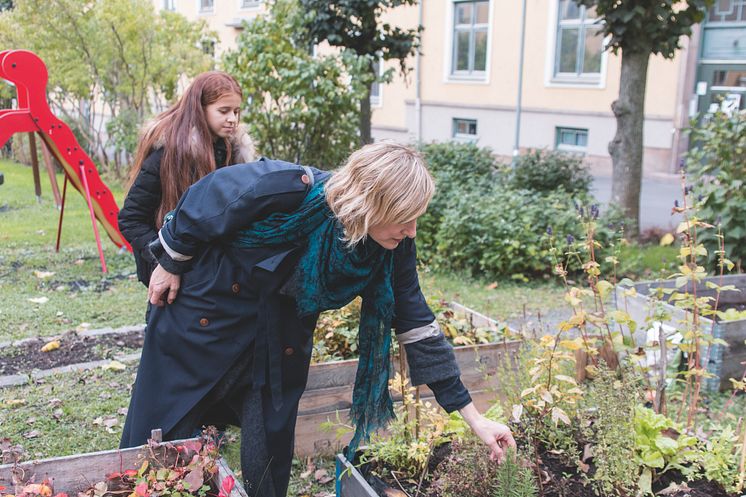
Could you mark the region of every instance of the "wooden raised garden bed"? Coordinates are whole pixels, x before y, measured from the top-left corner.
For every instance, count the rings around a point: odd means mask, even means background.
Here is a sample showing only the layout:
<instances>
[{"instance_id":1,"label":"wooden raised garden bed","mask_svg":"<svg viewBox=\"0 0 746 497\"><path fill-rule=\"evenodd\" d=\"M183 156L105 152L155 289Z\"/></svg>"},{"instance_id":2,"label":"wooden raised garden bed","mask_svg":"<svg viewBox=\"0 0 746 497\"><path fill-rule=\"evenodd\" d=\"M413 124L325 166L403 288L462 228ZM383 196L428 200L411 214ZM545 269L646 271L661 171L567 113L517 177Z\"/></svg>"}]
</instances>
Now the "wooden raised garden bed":
<instances>
[{"instance_id":1,"label":"wooden raised garden bed","mask_svg":"<svg viewBox=\"0 0 746 497\"><path fill-rule=\"evenodd\" d=\"M79 491L87 489L95 483L104 481L108 475L140 467L149 450L148 446L104 451L59 457L13 464L0 465L0 487L7 487L2 493L14 493L13 473L23 475L23 480L32 483L42 483L47 477L53 485L55 495L63 492L72 497L77 496ZM234 483L227 497L248 497L239 478L235 476L223 458L218 458L217 488L221 488L225 479L231 477ZM185 442L198 440L192 439L170 442L169 444L178 445Z\"/></svg>"},{"instance_id":2,"label":"wooden raised garden bed","mask_svg":"<svg viewBox=\"0 0 746 497\"><path fill-rule=\"evenodd\" d=\"M714 322L707 317L699 317L703 332L710 333L711 329L715 337L725 340L730 346L713 345L706 369L718 376L719 380L706 380L705 387L713 390L731 388L730 378L742 379L744 372L746 357L746 319ZM644 327L646 317L650 315L651 306L650 295L658 288L673 288L676 283L672 280L640 282L634 285L638 295L630 296L623 295L626 288L616 288L616 304L619 309L627 311L638 324L638 328ZM698 297L716 296L715 290L706 287L706 283L711 282L720 286L733 285L740 290L739 292L729 291L721 292L720 296L719 309L735 307L741 310L746 302L746 274L706 278L697 285L696 292ZM672 317L663 323L664 327L669 326L674 329L682 328L680 323L685 319L685 311L669 304L663 304Z\"/></svg>"},{"instance_id":3,"label":"wooden raised garden bed","mask_svg":"<svg viewBox=\"0 0 746 497\"><path fill-rule=\"evenodd\" d=\"M306 390L300 401L295 437L295 452L298 457L323 453L330 455L335 453L350 440L351 434L338 440L333 432L325 432L320 429L320 425L328 420L335 421L338 413L342 422L347 422L352 399L352 394L357 366L357 359L322 363L311 365ZM469 390L477 408L486 409L491 401L498 395L500 379L496 376L498 365L507 360L513 369L516 365L515 358L521 343L520 341L508 340L498 343L454 347L456 358L462 373L462 381ZM475 327L498 327L497 322L460 305L452 304L453 311L465 315ZM425 386L421 386L421 398L434 400L433 393ZM400 370L398 356L393 361L396 371Z\"/></svg>"}]
</instances>

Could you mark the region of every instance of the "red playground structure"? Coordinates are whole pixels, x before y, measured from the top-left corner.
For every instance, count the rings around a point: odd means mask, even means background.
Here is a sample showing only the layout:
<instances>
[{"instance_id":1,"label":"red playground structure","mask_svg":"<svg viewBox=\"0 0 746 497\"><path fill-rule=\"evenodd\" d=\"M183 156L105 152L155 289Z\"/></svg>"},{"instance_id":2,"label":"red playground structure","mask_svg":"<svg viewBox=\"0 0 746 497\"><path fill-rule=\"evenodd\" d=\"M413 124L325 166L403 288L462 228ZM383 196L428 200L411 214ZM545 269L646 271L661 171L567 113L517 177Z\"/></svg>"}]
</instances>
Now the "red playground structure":
<instances>
[{"instance_id":1,"label":"red playground structure","mask_svg":"<svg viewBox=\"0 0 746 497\"><path fill-rule=\"evenodd\" d=\"M35 53L25 50L0 50L0 77L15 85L17 95L17 109L0 109L0 148L4 145L14 133L25 132L30 133L33 159L36 152L33 139L33 133L38 133L44 144L63 167L65 178L61 203L56 245L56 250L59 251L60 239L67 185L68 181L83 195L87 202L103 272L107 271L96 219L101 223L109 237L118 247L133 250L118 230L117 218L119 210L110 190L101 179L94 163L79 144L68 126L52 114L46 98L46 88L48 80L48 72L44 63ZM38 165L34 170L38 196L40 192L38 185Z\"/></svg>"}]
</instances>

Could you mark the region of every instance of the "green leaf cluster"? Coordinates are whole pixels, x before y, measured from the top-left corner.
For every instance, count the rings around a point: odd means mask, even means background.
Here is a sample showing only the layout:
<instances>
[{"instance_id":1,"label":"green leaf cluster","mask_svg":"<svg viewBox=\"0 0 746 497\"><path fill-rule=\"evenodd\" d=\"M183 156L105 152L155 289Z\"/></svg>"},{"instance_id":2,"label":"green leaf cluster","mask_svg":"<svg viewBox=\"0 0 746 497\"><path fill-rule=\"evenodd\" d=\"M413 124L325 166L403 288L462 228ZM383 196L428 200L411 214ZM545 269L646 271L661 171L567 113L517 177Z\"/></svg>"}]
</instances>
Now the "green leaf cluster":
<instances>
[{"instance_id":1,"label":"green leaf cluster","mask_svg":"<svg viewBox=\"0 0 746 497\"><path fill-rule=\"evenodd\" d=\"M512 189L521 189L542 192L551 192L561 189L570 194L585 196L589 193L592 177L587 167L583 165L582 156L550 150L530 150L518 157L509 177L509 183Z\"/></svg>"},{"instance_id":2,"label":"green leaf cluster","mask_svg":"<svg viewBox=\"0 0 746 497\"><path fill-rule=\"evenodd\" d=\"M652 482L655 474L664 472L672 468L678 469L686 472L686 465L695 459L697 451L697 438L684 434L682 429L676 422L661 414L657 414L651 409L638 405L635 409L634 419L636 460L641 470L638 484L640 491L647 495L652 495Z\"/></svg>"},{"instance_id":3,"label":"green leaf cluster","mask_svg":"<svg viewBox=\"0 0 746 497\"><path fill-rule=\"evenodd\" d=\"M693 200L700 198L698 217L712 224L717 224L721 227L725 252L732 261L742 268L746 259L746 165L746 113L740 112L728 115L719 111L702 119L700 124L692 123L690 138L693 145L687 155L687 162L694 187ZM711 267L716 265L721 248L718 233L714 230L698 230L698 241L703 243L708 253L708 260Z\"/></svg>"},{"instance_id":4,"label":"green leaf cluster","mask_svg":"<svg viewBox=\"0 0 746 497\"><path fill-rule=\"evenodd\" d=\"M367 61L348 53L313 56L308 46L302 11L294 0L278 0L271 4L269 14L244 24L244 28L237 40L237 48L225 55L223 62L226 71L235 76L247 97L243 117L261 153L274 158L330 169L340 165L357 145L358 102L364 92L363 66Z\"/></svg>"}]
</instances>

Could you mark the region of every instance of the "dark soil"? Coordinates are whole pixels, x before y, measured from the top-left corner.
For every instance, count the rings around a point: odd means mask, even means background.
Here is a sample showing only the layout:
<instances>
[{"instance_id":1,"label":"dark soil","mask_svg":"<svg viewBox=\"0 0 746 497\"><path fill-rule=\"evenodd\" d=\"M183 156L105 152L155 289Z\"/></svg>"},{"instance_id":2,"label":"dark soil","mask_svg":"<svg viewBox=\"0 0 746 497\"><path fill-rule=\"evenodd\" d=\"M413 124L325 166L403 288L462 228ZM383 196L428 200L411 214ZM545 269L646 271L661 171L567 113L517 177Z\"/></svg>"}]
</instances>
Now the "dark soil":
<instances>
[{"instance_id":1,"label":"dark soil","mask_svg":"<svg viewBox=\"0 0 746 497\"><path fill-rule=\"evenodd\" d=\"M423 497L438 497L438 493L430 487L432 475L438 475L439 465L451 454L451 446L447 443L435 449L429 464L427 476L422 483L418 481L392 476L392 468L378 466L374 463L367 463L358 468L379 497L397 497L406 495L401 491L402 487L408 495L419 495ZM542 450L539 459L539 472L541 476L540 497L599 497L583 475L578 474L577 469L564 463L559 455ZM706 480L689 482L677 471L668 471L653 483L653 490L655 494L675 484L678 490L669 489L665 497L739 497L738 494L729 494L719 484Z\"/></svg>"},{"instance_id":2,"label":"dark soil","mask_svg":"<svg viewBox=\"0 0 746 497\"><path fill-rule=\"evenodd\" d=\"M26 373L36 370L44 370L67 365L111 358L117 353L127 353L143 347L143 332L120 333L95 336L81 336L73 332L69 332L59 338L60 345L58 349L48 352L41 352L41 348L46 344L49 338L39 338L25 342L19 346L8 347L0 349L0 375Z\"/></svg>"}]
</instances>

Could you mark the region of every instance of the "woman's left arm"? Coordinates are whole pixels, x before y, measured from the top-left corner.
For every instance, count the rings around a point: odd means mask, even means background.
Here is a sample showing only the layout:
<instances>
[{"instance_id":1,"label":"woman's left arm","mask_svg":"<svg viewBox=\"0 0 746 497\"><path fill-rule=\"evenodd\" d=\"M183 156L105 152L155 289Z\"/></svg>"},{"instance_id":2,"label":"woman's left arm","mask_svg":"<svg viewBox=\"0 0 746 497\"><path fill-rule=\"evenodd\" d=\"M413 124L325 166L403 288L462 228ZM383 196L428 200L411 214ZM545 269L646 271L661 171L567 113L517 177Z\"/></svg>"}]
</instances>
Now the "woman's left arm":
<instances>
[{"instance_id":1,"label":"woman's left arm","mask_svg":"<svg viewBox=\"0 0 746 497\"><path fill-rule=\"evenodd\" d=\"M509 427L486 418L478 411L460 377L460 373L452 347L447 341L441 330L420 289L416 266L416 250L413 239L405 239L395 251L394 262L394 284L395 306L394 327L397 333L397 339L406 352L413 386L427 384L434 394L437 402L448 412L459 411L471 428L491 449L491 459L503 462L506 446L516 447Z\"/></svg>"}]
</instances>

